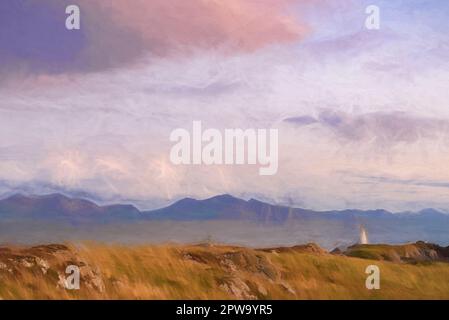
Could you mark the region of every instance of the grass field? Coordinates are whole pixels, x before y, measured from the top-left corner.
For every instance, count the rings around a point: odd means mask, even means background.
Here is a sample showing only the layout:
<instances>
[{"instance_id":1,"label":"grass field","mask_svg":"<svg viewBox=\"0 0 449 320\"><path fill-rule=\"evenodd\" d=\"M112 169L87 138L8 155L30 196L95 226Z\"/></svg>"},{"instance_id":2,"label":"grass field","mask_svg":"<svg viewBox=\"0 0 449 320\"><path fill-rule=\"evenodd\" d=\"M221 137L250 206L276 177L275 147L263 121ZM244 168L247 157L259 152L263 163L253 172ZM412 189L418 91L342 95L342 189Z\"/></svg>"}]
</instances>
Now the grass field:
<instances>
[{"instance_id":1,"label":"grass field","mask_svg":"<svg viewBox=\"0 0 449 320\"><path fill-rule=\"evenodd\" d=\"M313 245L288 248L266 249L254 249L227 246L195 245L131 246L89 244L79 245L53 245L33 247L0 247L0 298L5 299L449 299L449 264L444 262L431 262L411 264L367 259L377 257L373 255L361 258L330 254ZM381 289L368 291L365 286L365 268L372 263L380 267ZM63 284L67 265L80 266L81 278L79 290L67 290Z\"/></svg>"}]
</instances>

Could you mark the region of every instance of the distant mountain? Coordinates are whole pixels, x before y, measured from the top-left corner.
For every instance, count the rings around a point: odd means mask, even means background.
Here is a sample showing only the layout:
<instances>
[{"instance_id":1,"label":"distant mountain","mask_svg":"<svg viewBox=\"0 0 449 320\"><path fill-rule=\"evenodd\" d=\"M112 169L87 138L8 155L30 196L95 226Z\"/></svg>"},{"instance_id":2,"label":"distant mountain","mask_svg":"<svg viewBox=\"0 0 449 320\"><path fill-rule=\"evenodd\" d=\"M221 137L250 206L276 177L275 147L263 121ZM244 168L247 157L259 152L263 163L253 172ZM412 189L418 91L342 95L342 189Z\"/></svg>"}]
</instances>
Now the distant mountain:
<instances>
[{"instance_id":1,"label":"distant mountain","mask_svg":"<svg viewBox=\"0 0 449 320\"><path fill-rule=\"evenodd\" d=\"M33 243L87 240L106 242L153 243L172 241L184 243L194 242L209 238L225 243L264 246L293 245L306 242L315 242L327 248L346 248L358 242L360 225L364 226L368 234L369 243L401 243L422 240L448 246L449 216L433 209L427 209L416 212L394 213L383 210L362 210L352 209L336 211L317 211L272 204L253 199L245 200L228 195L221 195L202 200L187 198L179 200L164 208L150 211L141 211L132 205L120 204L102 206L85 199L73 198L60 194L50 194L41 196L14 195L0 201L0 243Z\"/></svg>"},{"instance_id":2,"label":"distant mountain","mask_svg":"<svg viewBox=\"0 0 449 320\"><path fill-rule=\"evenodd\" d=\"M167 207L157 210L143 212L147 219L195 220L242 220L263 222L282 223L293 218L297 218L302 215L305 217L313 213L313 211L282 206L273 205L252 199L247 201L228 195L221 195L203 200L199 200L188 198L182 199Z\"/></svg>"},{"instance_id":3,"label":"distant mountain","mask_svg":"<svg viewBox=\"0 0 449 320\"><path fill-rule=\"evenodd\" d=\"M36 219L65 220L75 222L106 222L118 219L138 219L141 215L139 210L131 205L120 205L100 206L90 201L83 199L70 198L64 195L58 194L52 194L41 196L26 196L18 194L5 199L0 200L0 219L14 219L18 220L29 219Z\"/></svg>"},{"instance_id":4,"label":"distant mountain","mask_svg":"<svg viewBox=\"0 0 449 320\"><path fill-rule=\"evenodd\" d=\"M253 199L247 201L225 194L202 200L187 198L178 201L171 205L161 209L143 212L142 213L146 219L167 220L242 220L281 224L285 223L292 220L337 220L346 221L371 220L423 219L434 218L447 219L449 222L449 216L434 209L425 209L418 212L397 214L382 209L370 210L361 210L355 209L324 211L318 211L271 204Z\"/></svg>"},{"instance_id":5,"label":"distant mountain","mask_svg":"<svg viewBox=\"0 0 449 320\"><path fill-rule=\"evenodd\" d=\"M270 204L253 199L245 200L225 194L202 200L187 198L182 199L165 208L149 211L140 211L134 206L121 204L100 206L88 200L68 197L61 194L52 194L40 196L27 196L18 194L0 201L0 219L18 220L29 219L36 220L43 219L58 220L74 222L116 222L134 220L164 220L187 221L217 220L250 221L271 224L284 224L290 221L339 221L355 223L359 222L408 220L425 221L431 219L441 219L449 221L449 216L433 209L426 209L419 212L396 214L383 210L358 210L354 209L337 211L317 211Z\"/></svg>"}]
</instances>

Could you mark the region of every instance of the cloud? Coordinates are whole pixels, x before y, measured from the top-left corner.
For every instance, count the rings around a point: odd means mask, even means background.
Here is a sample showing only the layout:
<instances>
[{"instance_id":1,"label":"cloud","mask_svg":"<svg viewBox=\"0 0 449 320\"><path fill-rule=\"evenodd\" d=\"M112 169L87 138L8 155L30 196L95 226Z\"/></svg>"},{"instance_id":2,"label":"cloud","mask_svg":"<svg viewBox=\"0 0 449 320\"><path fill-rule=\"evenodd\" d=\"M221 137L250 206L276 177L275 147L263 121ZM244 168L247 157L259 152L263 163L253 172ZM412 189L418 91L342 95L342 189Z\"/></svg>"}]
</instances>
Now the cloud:
<instances>
[{"instance_id":1,"label":"cloud","mask_svg":"<svg viewBox=\"0 0 449 320\"><path fill-rule=\"evenodd\" d=\"M363 183L372 184L394 184L410 186L426 187L449 188L449 181L428 179L424 179L414 178L408 179L400 178L392 176L374 175L370 175L356 174L354 173L342 171L338 173L358 179L360 179Z\"/></svg>"},{"instance_id":2,"label":"cloud","mask_svg":"<svg viewBox=\"0 0 449 320\"><path fill-rule=\"evenodd\" d=\"M0 72L16 73L57 74L68 72L87 72L127 65L147 56L153 58L185 56L201 50L215 50L227 54L251 52L271 44L290 42L301 39L306 33L306 27L287 14L288 6L296 1L290 0L229 0L225 1L207 0L175 0L171 1L159 0L146 1L134 0L131 5L128 0L81 0L75 1L33 0L0 2L0 59L3 63L0 67ZM81 29L68 31L65 27L65 7L69 4L77 4L81 11Z\"/></svg>"},{"instance_id":3,"label":"cloud","mask_svg":"<svg viewBox=\"0 0 449 320\"><path fill-rule=\"evenodd\" d=\"M151 208L153 202L182 197L204 197L226 192L238 195L265 197L286 203L286 195L308 207L319 209L345 208L354 204L364 208L401 206L411 201L446 203L447 189L381 183L377 185L356 183L333 173L339 170L412 179L417 177L429 181L449 181L449 174L442 170L449 160L447 133L449 115L448 64L442 62L448 37L436 36L420 23L407 38L400 30L408 29L412 23L406 17L395 19L401 28L391 27L385 19L381 31L361 34L365 17L364 8L348 6L348 10L327 10L328 0L314 0L308 17L298 1L233 0L229 1L172 1L70 0L80 5L82 17L80 32L70 33L64 29L64 0L0 1L0 39L8 39L8 44L0 43L0 65L0 82L22 72L27 77L0 87L0 179L10 183L1 189L36 193L80 191L105 199L120 197L141 203L152 200L142 208ZM279 174L267 179L257 176L257 167L168 167L163 160L170 152L169 135L174 128L191 128L192 120L200 120L209 128L280 128ZM311 34L301 43L306 27L310 26ZM298 22L290 13L302 16ZM332 2L334 9L343 5ZM387 36L399 33L399 38ZM30 25L24 22L30 16Z\"/></svg>"},{"instance_id":4,"label":"cloud","mask_svg":"<svg viewBox=\"0 0 449 320\"><path fill-rule=\"evenodd\" d=\"M44 71L50 73L56 72L63 66L76 68L80 65L75 61L77 57L86 45L86 34L82 32L69 32L65 28L65 8L62 1L0 1L0 69L1 73L9 72L18 73L29 71L32 66L33 71L38 72Z\"/></svg>"},{"instance_id":5,"label":"cloud","mask_svg":"<svg viewBox=\"0 0 449 320\"><path fill-rule=\"evenodd\" d=\"M284 118L284 122L290 123L298 127L317 125L328 130L338 138L346 141L361 142L370 142L381 145L390 145L398 143L414 143L422 139L433 139L441 137L447 137L449 133L449 120L429 117L420 117L404 112L376 112L360 114L352 114L338 111L324 110L319 113L317 117L307 115L295 117Z\"/></svg>"},{"instance_id":6,"label":"cloud","mask_svg":"<svg viewBox=\"0 0 449 320\"><path fill-rule=\"evenodd\" d=\"M248 1L236 0L219 1L213 0L195 0L191 1L177 0L168 2L164 0L155 0L151 1L141 0L134 1L132 7L127 0L112 1L106 8L116 22L140 34L144 41L148 41L154 51L164 54L187 47L212 48L226 44L238 51L253 50L274 43L295 40L305 32L305 28L286 14L286 6L294 1L276 0ZM104 1L97 1L103 9Z\"/></svg>"}]
</instances>

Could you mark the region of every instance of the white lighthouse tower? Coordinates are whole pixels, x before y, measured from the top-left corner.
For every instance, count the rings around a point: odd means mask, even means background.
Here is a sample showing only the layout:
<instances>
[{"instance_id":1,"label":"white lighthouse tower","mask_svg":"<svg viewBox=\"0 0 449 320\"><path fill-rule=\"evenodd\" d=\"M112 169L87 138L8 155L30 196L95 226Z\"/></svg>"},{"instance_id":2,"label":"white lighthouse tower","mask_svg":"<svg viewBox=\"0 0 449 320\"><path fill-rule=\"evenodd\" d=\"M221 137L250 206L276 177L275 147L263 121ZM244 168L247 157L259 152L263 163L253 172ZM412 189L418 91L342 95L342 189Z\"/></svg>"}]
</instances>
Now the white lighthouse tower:
<instances>
[{"instance_id":1,"label":"white lighthouse tower","mask_svg":"<svg viewBox=\"0 0 449 320\"><path fill-rule=\"evenodd\" d=\"M367 232L364 226L362 225L360 225L360 236L359 243L362 244L368 244L368 237Z\"/></svg>"}]
</instances>

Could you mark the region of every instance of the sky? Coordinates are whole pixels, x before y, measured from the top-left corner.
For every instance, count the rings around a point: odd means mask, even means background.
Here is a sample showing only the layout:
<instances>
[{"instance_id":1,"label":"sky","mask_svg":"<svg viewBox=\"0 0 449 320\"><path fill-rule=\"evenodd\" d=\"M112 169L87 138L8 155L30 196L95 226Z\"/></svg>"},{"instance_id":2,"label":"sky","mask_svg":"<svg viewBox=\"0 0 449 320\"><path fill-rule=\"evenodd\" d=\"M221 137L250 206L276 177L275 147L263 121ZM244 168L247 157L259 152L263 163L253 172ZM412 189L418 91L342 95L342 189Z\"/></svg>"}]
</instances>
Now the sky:
<instances>
[{"instance_id":1,"label":"sky","mask_svg":"<svg viewBox=\"0 0 449 320\"><path fill-rule=\"evenodd\" d=\"M7 196L14 193L43 194L56 192L86 197L101 203L128 202L144 209L159 207L184 197L205 198L226 192L245 199L253 197L275 203L321 210L352 208L368 209L381 208L394 211L418 210L430 207L449 211L449 19L449 2L436 0L345 1L315 0L147 0L2 0L0 4L0 195ZM177 166L170 163L170 132L177 128L191 129L193 121L199 121L207 128L275 128L279 130L279 169L275 176L259 176L257 166ZM81 12L80 30L66 30L65 6L77 4ZM365 26L367 5L377 5L380 9L380 30L368 30Z\"/></svg>"}]
</instances>

